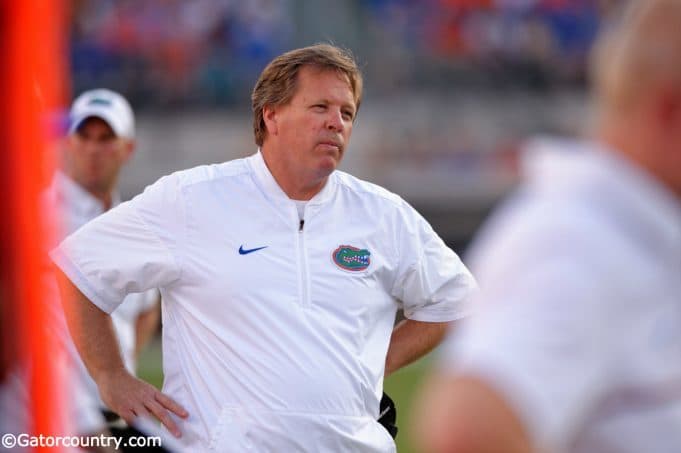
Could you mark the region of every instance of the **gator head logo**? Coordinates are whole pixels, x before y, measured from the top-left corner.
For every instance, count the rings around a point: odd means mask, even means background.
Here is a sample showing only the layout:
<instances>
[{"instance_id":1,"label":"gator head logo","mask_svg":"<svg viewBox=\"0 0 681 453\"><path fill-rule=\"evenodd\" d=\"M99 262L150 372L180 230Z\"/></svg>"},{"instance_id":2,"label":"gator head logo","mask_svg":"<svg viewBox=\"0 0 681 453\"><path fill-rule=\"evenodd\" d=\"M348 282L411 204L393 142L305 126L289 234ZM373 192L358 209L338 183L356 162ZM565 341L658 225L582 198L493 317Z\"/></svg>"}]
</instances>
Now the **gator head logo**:
<instances>
[{"instance_id":1,"label":"gator head logo","mask_svg":"<svg viewBox=\"0 0 681 453\"><path fill-rule=\"evenodd\" d=\"M334 263L344 270L353 271L361 271L367 269L370 264L370 252L365 249L361 249L347 245L341 245L333 252L332 256Z\"/></svg>"}]
</instances>

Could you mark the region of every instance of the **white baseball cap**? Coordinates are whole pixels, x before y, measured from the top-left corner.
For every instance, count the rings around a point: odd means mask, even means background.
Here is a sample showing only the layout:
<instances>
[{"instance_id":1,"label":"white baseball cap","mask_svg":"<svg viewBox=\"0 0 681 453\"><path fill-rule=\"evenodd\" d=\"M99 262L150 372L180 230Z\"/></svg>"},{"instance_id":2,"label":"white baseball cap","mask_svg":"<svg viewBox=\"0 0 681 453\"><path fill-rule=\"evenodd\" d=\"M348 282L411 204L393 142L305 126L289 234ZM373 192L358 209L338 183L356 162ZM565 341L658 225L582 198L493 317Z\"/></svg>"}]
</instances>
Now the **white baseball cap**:
<instances>
[{"instance_id":1,"label":"white baseball cap","mask_svg":"<svg viewBox=\"0 0 681 453\"><path fill-rule=\"evenodd\" d=\"M135 134L134 125L134 114L130 105L124 97L113 91L106 89L95 89L84 92L76 98L72 105L69 116L70 122L69 133L75 132L85 119L92 117L96 117L105 121L112 129L117 136L133 139Z\"/></svg>"}]
</instances>

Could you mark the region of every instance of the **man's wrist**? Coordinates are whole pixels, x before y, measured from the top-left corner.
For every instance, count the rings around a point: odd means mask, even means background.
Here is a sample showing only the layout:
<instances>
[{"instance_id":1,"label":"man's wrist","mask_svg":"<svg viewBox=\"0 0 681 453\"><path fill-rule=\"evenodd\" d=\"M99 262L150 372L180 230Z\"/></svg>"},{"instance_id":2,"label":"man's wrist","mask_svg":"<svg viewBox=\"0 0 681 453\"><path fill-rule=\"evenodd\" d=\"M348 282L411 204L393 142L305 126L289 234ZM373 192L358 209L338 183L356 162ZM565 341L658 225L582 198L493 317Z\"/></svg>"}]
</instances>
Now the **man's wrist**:
<instances>
[{"instance_id":1,"label":"man's wrist","mask_svg":"<svg viewBox=\"0 0 681 453\"><path fill-rule=\"evenodd\" d=\"M108 382L118 380L129 375L131 375L122 363L119 365L105 368L100 370L92 371L91 374L95 382L100 386Z\"/></svg>"}]
</instances>

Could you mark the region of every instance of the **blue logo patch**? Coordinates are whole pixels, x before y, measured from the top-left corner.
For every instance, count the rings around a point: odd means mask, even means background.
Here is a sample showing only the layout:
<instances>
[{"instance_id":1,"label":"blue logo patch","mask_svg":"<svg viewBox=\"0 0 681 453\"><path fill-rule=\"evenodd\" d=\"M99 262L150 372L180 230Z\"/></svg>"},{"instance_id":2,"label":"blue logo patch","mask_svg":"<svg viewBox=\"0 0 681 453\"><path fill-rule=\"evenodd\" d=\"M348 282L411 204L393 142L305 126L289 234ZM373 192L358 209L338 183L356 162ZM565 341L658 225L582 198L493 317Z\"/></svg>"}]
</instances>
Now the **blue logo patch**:
<instances>
[{"instance_id":1,"label":"blue logo patch","mask_svg":"<svg viewBox=\"0 0 681 453\"><path fill-rule=\"evenodd\" d=\"M98 98L94 98L89 101L88 104L93 105L100 105L109 106L111 105L111 101L107 99Z\"/></svg>"},{"instance_id":2,"label":"blue logo patch","mask_svg":"<svg viewBox=\"0 0 681 453\"><path fill-rule=\"evenodd\" d=\"M263 249L268 247L269 246L265 246L251 249L244 249L242 244L239 249L239 253L240 255L244 255L252 253Z\"/></svg>"}]
</instances>

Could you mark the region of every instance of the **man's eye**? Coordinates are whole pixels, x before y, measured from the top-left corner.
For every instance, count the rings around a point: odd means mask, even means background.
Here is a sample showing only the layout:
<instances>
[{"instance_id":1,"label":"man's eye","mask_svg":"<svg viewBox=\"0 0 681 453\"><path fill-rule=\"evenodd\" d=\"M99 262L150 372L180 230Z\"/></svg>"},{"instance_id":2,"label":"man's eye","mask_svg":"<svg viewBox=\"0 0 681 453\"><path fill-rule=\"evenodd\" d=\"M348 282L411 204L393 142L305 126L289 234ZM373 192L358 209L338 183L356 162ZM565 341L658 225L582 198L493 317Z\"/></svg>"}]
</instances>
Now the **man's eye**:
<instances>
[{"instance_id":1,"label":"man's eye","mask_svg":"<svg viewBox=\"0 0 681 453\"><path fill-rule=\"evenodd\" d=\"M322 104L318 104L313 106L314 109L319 111L326 110L326 105Z\"/></svg>"},{"instance_id":2,"label":"man's eye","mask_svg":"<svg viewBox=\"0 0 681 453\"><path fill-rule=\"evenodd\" d=\"M347 111L342 113L343 114L343 118L349 121L352 121L354 117L353 113Z\"/></svg>"}]
</instances>

